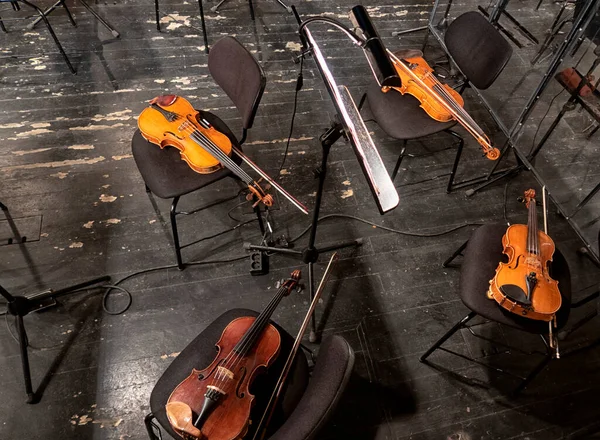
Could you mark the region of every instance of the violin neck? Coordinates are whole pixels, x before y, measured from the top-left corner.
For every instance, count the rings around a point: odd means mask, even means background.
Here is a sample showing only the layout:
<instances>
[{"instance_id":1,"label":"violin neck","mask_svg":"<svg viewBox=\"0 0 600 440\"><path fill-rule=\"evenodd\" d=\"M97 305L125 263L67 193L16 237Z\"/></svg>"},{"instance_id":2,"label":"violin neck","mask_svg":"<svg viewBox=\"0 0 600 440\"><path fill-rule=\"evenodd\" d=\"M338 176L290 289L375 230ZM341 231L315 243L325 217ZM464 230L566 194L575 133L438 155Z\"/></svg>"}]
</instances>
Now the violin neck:
<instances>
[{"instance_id":1,"label":"violin neck","mask_svg":"<svg viewBox=\"0 0 600 440\"><path fill-rule=\"evenodd\" d=\"M248 185L251 185L254 181L251 176L250 176L226 154L206 136L201 131L194 129L190 136L190 138L219 161L222 165L234 173L239 178Z\"/></svg>"},{"instance_id":2,"label":"violin neck","mask_svg":"<svg viewBox=\"0 0 600 440\"><path fill-rule=\"evenodd\" d=\"M287 295L287 288L283 285L278 291L271 301L255 320L254 322L244 335L232 350L241 356L245 356L252 348L261 335L266 326L268 325L273 312L277 307L282 298Z\"/></svg>"},{"instance_id":3,"label":"violin neck","mask_svg":"<svg viewBox=\"0 0 600 440\"><path fill-rule=\"evenodd\" d=\"M527 249L529 253L535 255L539 255L539 239L538 235L537 214L535 198L530 200L529 205L528 231L527 244Z\"/></svg>"}]
</instances>

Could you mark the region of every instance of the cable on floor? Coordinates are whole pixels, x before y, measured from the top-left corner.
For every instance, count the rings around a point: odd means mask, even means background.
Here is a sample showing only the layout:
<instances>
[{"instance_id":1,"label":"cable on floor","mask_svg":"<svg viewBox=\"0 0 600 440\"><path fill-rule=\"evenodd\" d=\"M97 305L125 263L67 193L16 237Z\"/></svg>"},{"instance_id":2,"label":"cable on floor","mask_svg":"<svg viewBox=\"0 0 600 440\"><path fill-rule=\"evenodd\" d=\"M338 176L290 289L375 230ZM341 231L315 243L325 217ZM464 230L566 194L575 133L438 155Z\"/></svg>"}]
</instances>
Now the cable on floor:
<instances>
[{"instance_id":1,"label":"cable on floor","mask_svg":"<svg viewBox=\"0 0 600 440\"><path fill-rule=\"evenodd\" d=\"M421 237L425 238L430 237L436 237L448 234L463 228L471 226L480 226L484 224L480 223L467 223L444 231L432 233L419 233L400 230L381 225L359 217L345 214L329 214L319 218L318 222L333 218L342 218L351 219L383 230L401 235L416 237ZM289 244L298 240L311 230L312 225L310 225L302 231L302 232L292 239L288 240Z\"/></svg>"},{"instance_id":2,"label":"cable on floor","mask_svg":"<svg viewBox=\"0 0 600 440\"><path fill-rule=\"evenodd\" d=\"M298 93L301 89L303 85L303 65L304 57L300 56L300 65L296 85L294 97L293 109L291 118L290 127L289 133L285 149L283 158L279 168L279 175L281 175L281 171L285 164L291 140L293 133L294 123L297 110Z\"/></svg>"}]
</instances>

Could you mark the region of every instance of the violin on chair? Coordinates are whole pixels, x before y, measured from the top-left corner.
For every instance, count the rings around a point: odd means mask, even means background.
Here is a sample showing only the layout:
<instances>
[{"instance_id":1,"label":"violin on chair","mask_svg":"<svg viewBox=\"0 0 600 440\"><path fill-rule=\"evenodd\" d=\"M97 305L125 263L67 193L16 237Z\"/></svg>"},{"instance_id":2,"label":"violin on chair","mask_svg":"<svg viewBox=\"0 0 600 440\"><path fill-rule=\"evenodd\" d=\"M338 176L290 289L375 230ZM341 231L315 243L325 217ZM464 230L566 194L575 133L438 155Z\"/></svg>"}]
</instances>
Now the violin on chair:
<instances>
[{"instance_id":1,"label":"violin on chair","mask_svg":"<svg viewBox=\"0 0 600 440\"><path fill-rule=\"evenodd\" d=\"M280 301L296 287L300 278L300 270L295 270L289 279L285 281L269 304L258 317L240 317L230 322L216 344L217 354L210 365L202 370L193 369L190 375L174 389L166 405L166 414L173 429L186 440L240 440L247 434L250 424L250 413L255 398L250 392L250 388L256 376L270 366L280 353L281 336L277 329L268 321Z\"/></svg>"},{"instance_id":2,"label":"violin on chair","mask_svg":"<svg viewBox=\"0 0 600 440\"><path fill-rule=\"evenodd\" d=\"M529 212L528 225L518 224L509 226L502 240L504 254L508 256L508 262L499 264L494 277L490 282L488 297L495 300L501 307L510 312L531 319L545 321L553 321L556 313L561 308L562 300L557 281L551 278L549 271L549 265L552 261L555 248L554 242L545 232L538 230L535 194L534 189L530 189L525 192L525 201Z\"/></svg>"}]
</instances>

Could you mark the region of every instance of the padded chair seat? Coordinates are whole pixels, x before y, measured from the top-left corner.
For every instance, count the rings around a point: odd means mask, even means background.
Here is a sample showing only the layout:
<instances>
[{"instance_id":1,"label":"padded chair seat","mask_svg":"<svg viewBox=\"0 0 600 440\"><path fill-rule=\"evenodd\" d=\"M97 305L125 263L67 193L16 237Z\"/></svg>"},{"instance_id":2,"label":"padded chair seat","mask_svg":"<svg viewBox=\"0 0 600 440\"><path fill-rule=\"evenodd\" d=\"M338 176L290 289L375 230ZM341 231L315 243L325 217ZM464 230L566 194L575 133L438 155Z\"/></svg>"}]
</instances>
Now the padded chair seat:
<instances>
[{"instance_id":1,"label":"padded chair seat","mask_svg":"<svg viewBox=\"0 0 600 440\"><path fill-rule=\"evenodd\" d=\"M187 377L194 368L201 370L209 365L216 355L215 346L226 326L234 319L245 316L258 316L257 312L245 309L233 309L223 314L217 318L188 345L175 359L163 374L156 384L151 394L150 403L152 413L163 428L175 439L181 439L172 429L166 415L165 406L173 389ZM299 350L285 389L271 424L273 429L279 427L296 406L307 386L309 376L307 360L303 351ZM281 335L281 351L277 358L266 374L258 375L251 390L256 395L253 414L261 414L271 394L263 392L273 389L293 344L294 340L285 330L273 323ZM255 391L262 390L261 394ZM255 415L253 419L259 418Z\"/></svg>"},{"instance_id":2,"label":"padded chair seat","mask_svg":"<svg viewBox=\"0 0 600 440\"><path fill-rule=\"evenodd\" d=\"M367 99L365 103L369 106L372 115L379 126L390 136L399 140L407 140L419 138L440 132L448 129L455 125L456 121L451 121L447 123L442 123L435 120L428 116L426 112L421 108L419 100L408 94L403 95L395 90L390 90L386 93L382 92L380 86L374 80L367 89Z\"/></svg>"},{"instance_id":3,"label":"padded chair seat","mask_svg":"<svg viewBox=\"0 0 600 440\"><path fill-rule=\"evenodd\" d=\"M166 147L162 149L158 146L147 141L143 137L138 129L132 138L132 150L133 156L144 181L153 194L166 199L184 195L211 184L226 177L236 177L232 172L225 168L209 174L202 174L194 172L181 157L179 150L173 147ZM222 120L212 113L200 111L199 116L207 120L219 131L228 136L234 146L240 148L236 137ZM239 166L241 159L233 153L232 158Z\"/></svg>"},{"instance_id":4,"label":"padded chair seat","mask_svg":"<svg viewBox=\"0 0 600 440\"><path fill-rule=\"evenodd\" d=\"M489 288L489 281L494 277L499 261L507 261L503 253L502 238L507 229L506 225L491 224L482 226L473 233L464 252L464 259L461 266L459 292L460 298L467 307L487 319L532 333L543 334L548 334L548 322L524 318L504 310L493 300L487 298L486 293ZM566 324L571 309L571 280L568 264L557 248L550 269L552 277L557 280L562 299L562 304L557 314L557 323L559 329Z\"/></svg>"}]
</instances>

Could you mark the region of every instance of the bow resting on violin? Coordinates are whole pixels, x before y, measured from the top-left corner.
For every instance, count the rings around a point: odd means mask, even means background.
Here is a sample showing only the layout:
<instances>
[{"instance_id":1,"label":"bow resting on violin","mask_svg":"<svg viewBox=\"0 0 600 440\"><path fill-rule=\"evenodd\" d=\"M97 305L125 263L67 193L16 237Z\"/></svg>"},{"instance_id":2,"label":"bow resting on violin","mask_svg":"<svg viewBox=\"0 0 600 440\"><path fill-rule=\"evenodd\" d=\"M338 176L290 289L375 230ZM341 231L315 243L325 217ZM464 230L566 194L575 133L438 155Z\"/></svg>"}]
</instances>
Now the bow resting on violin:
<instances>
[{"instance_id":1,"label":"bow resting on violin","mask_svg":"<svg viewBox=\"0 0 600 440\"><path fill-rule=\"evenodd\" d=\"M535 195L535 191L531 189L525 192L525 199L529 212L528 225L518 224L509 226L501 241L504 247L503 253L510 259L507 263L499 263L495 276L490 282L488 297L495 300L501 307L508 311L534 320L553 321L556 313L560 308L562 300L558 287L558 282L550 277L548 267L552 259L555 249L554 242L545 232L538 230Z\"/></svg>"},{"instance_id":2,"label":"bow resting on violin","mask_svg":"<svg viewBox=\"0 0 600 440\"><path fill-rule=\"evenodd\" d=\"M254 398L249 389L256 375L271 365L279 354L281 337L278 331L269 321L271 315L283 297L287 296L297 285L300 278L300 270L295 270L290 277L280 288L270 303L258 317L243 317L233 320L224 330L216 345L218 352L215 358L209 366L201 371L194 369L188 377L175 388L168 400L166 407L167 416L174 430L186 440L234 440L243 438L247 433L250 422L249 417Z\"/></svg>"},{"instance_id":3,"label":"bow resting on violin","mask_svg":"<svg viewBox=\"0 0 600 440\"><path fill-rule=\"evenodd\" d=\"M146 140L163 148L167 146L173 146L179 150L182 158L194 171L203 174L213 173L225 166L249 187L248 200L256 199L254 206L261 202L268 207L273 206L273 197L265 192L272 186L304 213L308 213L305 207L290 195L232 144L228 137L214 128L209 122L199 116L199 112L184 98L176 95L165 95L151 99L149 107L143 110L138 119L138 126L142 135ZM240 167L231 157L232 152L236 154L255 171L261 176L260 180L255 180ZM269 183L263 187L258 183L263 179Z\"/></svg>"},{"instance_id":4,"label":"bow resting on violin","mask_svg":"<svg viewBox=\"0 0 600 440\"><path fill-rule=\"evenodd\" d=\"M449 86L440 82L436 77L432 68L427 63L419 50L398 51L399 56L389 51L388 54L402 82L402 87L383 87L382 92L388 92L391 88L403 94L408 93L419 100L424 111L432 118L440 122L448 122L454 119L465 128L477 141L481 145L484 155L491 160L499 159L500 152L497 148L493 147L489 138L472 118L464 109L464 101L461 95Z\"/></svg>"}]
</instances>

